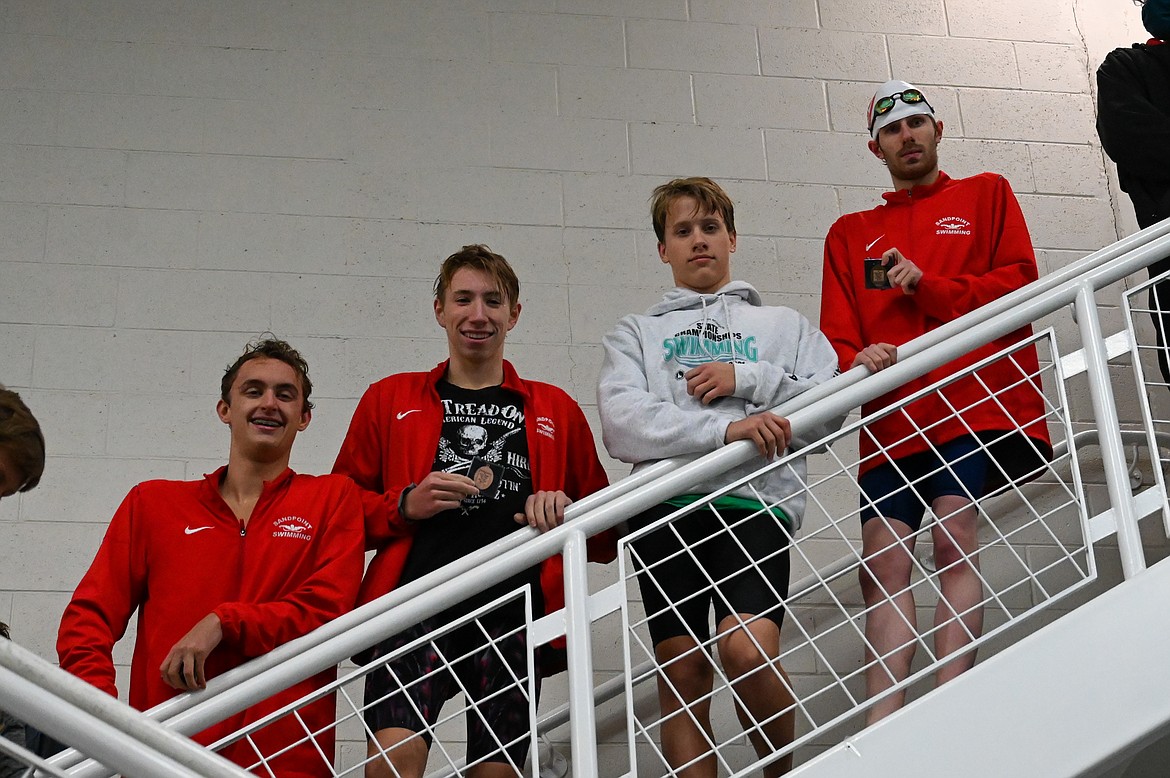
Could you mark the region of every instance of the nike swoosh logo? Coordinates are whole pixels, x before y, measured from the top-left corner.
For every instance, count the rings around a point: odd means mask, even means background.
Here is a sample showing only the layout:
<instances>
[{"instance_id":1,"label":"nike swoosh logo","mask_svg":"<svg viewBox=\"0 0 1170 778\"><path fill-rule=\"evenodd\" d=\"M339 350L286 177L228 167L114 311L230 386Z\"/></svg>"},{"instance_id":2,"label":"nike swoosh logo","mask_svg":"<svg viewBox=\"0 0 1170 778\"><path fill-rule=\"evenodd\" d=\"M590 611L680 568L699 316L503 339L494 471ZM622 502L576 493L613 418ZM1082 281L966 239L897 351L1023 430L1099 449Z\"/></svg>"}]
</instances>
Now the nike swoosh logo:
<instances>
[{"instance_id":1,"label":"nike swoosh logo","mask_svg":"<svg viewBox=\"0 0 1170 778\"><path fill-rule=\"evenodd\" d=\"M204 530L212 529L212 526L207 526L192 528L187 526L183 532L187 535L191 535L195 534Z\"/></svg>"},{"instance_id":2,"label":"nike swoosh logo","mask_svg":"<svg viewBox=\"0 0 1170 778\"><path fill-rule=\"evenodd\" d=\"M884 233L877 238L865 247L865 250L868 251L880 240L884 237Z\"/></svg>"},{"instance_id":3,"label":"nike swoosh logo","mask_svg":"<svg viewBox=\"0 0 1170 778\"><path fill-rule=\"evenodd\" d=\"M408 415L412 413L418 412L422 409L412 409L407 411L396 413L396 420L401 420Z\"/></svg>"}]
</instances>

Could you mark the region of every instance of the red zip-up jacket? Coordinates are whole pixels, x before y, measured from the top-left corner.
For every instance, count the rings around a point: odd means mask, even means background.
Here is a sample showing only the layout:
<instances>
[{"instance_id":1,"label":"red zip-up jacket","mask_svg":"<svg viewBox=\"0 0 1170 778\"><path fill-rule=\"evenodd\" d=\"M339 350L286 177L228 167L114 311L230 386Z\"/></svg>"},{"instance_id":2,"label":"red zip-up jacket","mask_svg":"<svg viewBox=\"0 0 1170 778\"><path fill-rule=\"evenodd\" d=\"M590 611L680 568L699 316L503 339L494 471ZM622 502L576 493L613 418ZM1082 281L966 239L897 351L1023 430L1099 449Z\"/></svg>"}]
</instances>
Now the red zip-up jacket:
<instances>
[{"instance_id":1,"label":"red zip-up jacket","mask_svg":"<svg viewBox=\"0 0 1170 778\"><path fill-rule=\"evenodd\" d=\"M345 477L298 475L289 469L265 485L245 530L217 489L226 468L222 468L198 481L147 481L133 488L114 515L99 550L62 617L57 644L60 667L116 696L112 648L125 632L132 612L139 610L128 702L143 711L180 693L162 682L159 668L173 645L211 611L221 619L224 638L206 659L206 676L212 678L307 632L353 608L361 578L364 557L361 506L357 488ZM332 668L279 693L194 737L206 745L332 681L337 675ZM334 775L309 743L270 763L280 778ZM266 757L304 737L304 729L287 715L253 736ZM334 701L331 695L299 711L311 730L326 727L334 720ZM259 761L246 741L231 745L221 754L245 767ZM333 755L333 730L316 737L325 754Z\"/></svg>"},{"instance_id":2,"label":"red zip-up jacket","mask_svg":"<svg viewBox=\"0 0 1170 778\"><path fill-rule=\"evenodd\" d=\"M443 412L436 385L447 371L447 361L428 372L403 373L390 376L371 385L360 400L332 471L352 477L362 491L367 547L376 551L363 581L358 604L364 604L396 588L413 540L414 526L404 520L398 510L400 494L407 487L422 481L432 470L442 428ZM609 485L589 426L578 404L560 388L548 384L521 379L508 361L504 361L503 387L522 396L533 491L563 491L574 501ZM547 613L564 607L562 560L559 555L542 563L541 584ZM616 553L612 531L589 540L590 560L611 562Z\"/></svg>"},{"instance_id":3,"label":"red zip-up jacket","mask_svg":"<svg viewBox=\"0 0 1170 778\"><path fill-rule=\"evenodd\" d=\"M858 352L871 343L886 342L899 346L1037 279L1038 272L1033 249L1021 209L1004 177L988 173L954 180L941 171L935 183L882 194L886 203L870 210L841 216L831 228L825 241L820 328L836 350L842 370L848 370ZM1023 378L1037 375L1037 355L1033 347L1015 353L1018 369L1005 359L978 372L987 389L969 376L909 405L905 415L896 412L866 427L888 451L891 458L903 457L973 432L1005 431L1021 428L1046 457L1051 451L1038 375L1030 384ZM863 415L878 410L1033 334L1027 325L934 370L863 406ZM924 272L914 295L905 295L899 289L876 290L865 287L864 258L878 258L895 246ZM861 473L882 462L871 456L878 448L869 434L861 434ZM1003 407L991 401L971 405L987 397L989 389L998 392ZM957 419L946 401L962 412Z\"/></svg>"}]
</instances>

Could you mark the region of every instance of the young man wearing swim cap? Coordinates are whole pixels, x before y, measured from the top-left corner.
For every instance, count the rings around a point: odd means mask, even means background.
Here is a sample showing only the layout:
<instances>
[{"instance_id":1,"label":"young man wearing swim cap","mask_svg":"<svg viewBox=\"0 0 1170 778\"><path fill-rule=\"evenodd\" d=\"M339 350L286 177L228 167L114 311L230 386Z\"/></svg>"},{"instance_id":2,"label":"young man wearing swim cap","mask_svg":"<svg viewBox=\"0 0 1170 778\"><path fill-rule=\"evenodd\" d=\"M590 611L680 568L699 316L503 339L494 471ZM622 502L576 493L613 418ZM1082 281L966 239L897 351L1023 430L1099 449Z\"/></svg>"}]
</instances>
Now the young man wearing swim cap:
<instances>
[{"instance_id":1,"label":"young man wearing swim cap","mask_svg":"<svg viewBox=\"0 0 1170 778\"><path fill-rule=\"evenodd\" d=\"M1038 387L1036 351L1030 348L988 366L867 425L861 434L859 475L863 548L860 578L866 609L866 697L882 696L868 711L870 724L902 706L905 691L885 692L908 676L918 641L911 577L915 540L928 507L939 520L930 526L941 592L933 631L937 658L957 655L938 670L939 684L970 668L975 658L968 645L982 633L983 595L979 572L976 500L984 494L997 469L983 441L987 435L1019 444L1019 460L1034 461L1051 451ZM836 351L843 371L862 364L873 373L895 363L897 347L1038 278L1037 265L1023 215L1006 179L990 172L955 180L939 169L938 152L944 128L922 89L895 79L878 87L867 111L870 152L888 167L893 188L874 209L842 216L830 229L825 245L820 326ZM1026 326L907 383L862 407L863 416L874 413L1032 334Z\"/></svg>"}]
</instances>

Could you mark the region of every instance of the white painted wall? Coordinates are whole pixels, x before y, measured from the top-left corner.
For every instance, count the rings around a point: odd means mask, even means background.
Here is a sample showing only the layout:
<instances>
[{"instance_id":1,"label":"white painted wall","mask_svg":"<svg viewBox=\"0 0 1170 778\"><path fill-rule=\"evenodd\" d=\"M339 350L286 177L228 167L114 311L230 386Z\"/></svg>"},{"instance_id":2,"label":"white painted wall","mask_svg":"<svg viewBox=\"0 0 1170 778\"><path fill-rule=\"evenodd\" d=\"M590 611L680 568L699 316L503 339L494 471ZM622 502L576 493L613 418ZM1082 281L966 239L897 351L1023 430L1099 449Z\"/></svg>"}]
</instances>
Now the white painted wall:
<instances>
[{"instance_id":1,"label":"white painted wall","mask_svg":"<svg viewBox=\"0 0 1170 778\"><path fill-rule=\"evenodd\" d=\"M653 302L670 277L658 261L645 203L652 187L671 176L704 174L721 180L737 202L740 244L735 271L775 301L817 318L821 239L839 214L872 206L889 181L865 148L864 109L874 84L896 76L924 85L946 126L942 167L956 177L990 169L1010 178L1026 214L1046 272L1130 232L1133 218L1111 181L1095 135L1091 72L1108 49L1142 38L1137 9L1122 0L1035 0L1022 4L980 0L398 0L169 0L0 0L0 381L22 392L44 425L51 458L40 489L0 504L0 612L20 642L51 658L57 619L121 497L139 479L196 477L223 461L228 436L212 415L219 377L246 340L267 329L290 340L309 356L318 409L297 446L293 466L312 473L329 469L360 391L385 373L428 368L445 355L444 340L431 315L430 286L440 260L466 242L485 242L511 259L521 277L524 311L507 351L522 373L562 385L578 398L593 421L600 338L619 316Z\"/></svg>"}]
</instances>

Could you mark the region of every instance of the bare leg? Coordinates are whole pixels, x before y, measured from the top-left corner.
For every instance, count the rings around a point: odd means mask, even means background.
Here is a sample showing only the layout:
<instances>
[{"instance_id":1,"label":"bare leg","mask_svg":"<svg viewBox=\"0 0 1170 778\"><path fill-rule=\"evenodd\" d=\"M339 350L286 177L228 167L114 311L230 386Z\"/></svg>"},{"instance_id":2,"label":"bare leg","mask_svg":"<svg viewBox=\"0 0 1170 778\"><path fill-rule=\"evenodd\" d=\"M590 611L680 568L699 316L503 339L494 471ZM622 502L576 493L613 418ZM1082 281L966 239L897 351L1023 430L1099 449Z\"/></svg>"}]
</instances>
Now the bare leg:
<instances>
[{"instance_id":1,"label":"bare leg","mask_svg":"<svg viewBox=\"0 0 1170 778\"><path fill-rule=\"evenodd\" d=\"M862 529L863 563L859 571L860 584L867 611L865 626L866 696L871 699L908 676L916 648L917 629L914 601L909 585L915 536L910 527L901 521L876 517L865 522ZM902 707L905 700L905 692L898 692L876 703L867 713L867 724L872 724ZM905 549L899 541L905 541Z\"/></svg>"},{"instance_id":2,"label":"bare leg","mask_svg":"<svg viewBox=\"0 0 1170 778\"><path fill-rule=\"evenodd\" d=\"M515 778L521 774L508 763L496 762L485 762L476 765L468 770L467 774L469 778Z\"/></svg>"},{"instance_id":3,"label":"bare leg","mask_svg":"<svg viewBox=\"0 0 1170 778\"><path fill-rule=\"evenodd\" d=\"M735 629L719 638L718 645L719 655L732 683L737 700L737 714L758 755L763 758L790 744L794 740L795 710L788 678L778 663L780 631L776 623L768 619L759 619L750 623L746 629ZM762 774L767 778L776 778L791 770L793 757L791 753L766 768ZM735 627L737 619L727 616L718 626L720 633ZM751 614L740 614L740 619L746 622ZM759 730L753 722L765 722ZM773 669L764 667L768 662L774 662ZM777 718L776 713L788 709ZM756 644L764 650L762 656Z\"/></svg>"},{"instance_id":4,"label":"bare leg","mask_svg":"<svg viewBox=\"0 0 1170 778\"><path fill-rule=\"evenodd\" d=\"M368 742L367 755L373 759L365 765L365 778L422 778L427 764L428 748L425 742L412 731L404 728L387 728L375 732L375 742Z\"/></svg>"},{"instance_id":5,"label":"bare leg","mask_svg":"<svg viewBox=\"0 0 1170 778\"><path fill-rule=\"evenodd\" d=\"M713 671L709 655L689 637L681 636L664 640L655 647L656 659L662 668L658 677L658 691L660 708L663 721L661 732L662 747L668 762L678 775L687 778L714 778L716 774L716 761L712 752L709 694L713 685ZM703 756L708 755L684 770L678 771L679 767Z\"/></svg>"},{"instance_id":6,"label":"bare leg","mask_svg":"<svg viewBox=\"0 0 1170 778\"><path fill-rule=\"evenodd\" d=\"M978 559L974 555L978 549L977 530L977 511L975 505L964 496L940 496L933 503L933 510L941 521L932 530L935 559L942 595L935 612L935 640L936 654L940 659L961 650L982 633L983 619L983 589L978 573ZM940 685L969 669L975 662L975 652L971 651L942 666L937 673L936 683Z\"/></svg>"}]
</instances>

